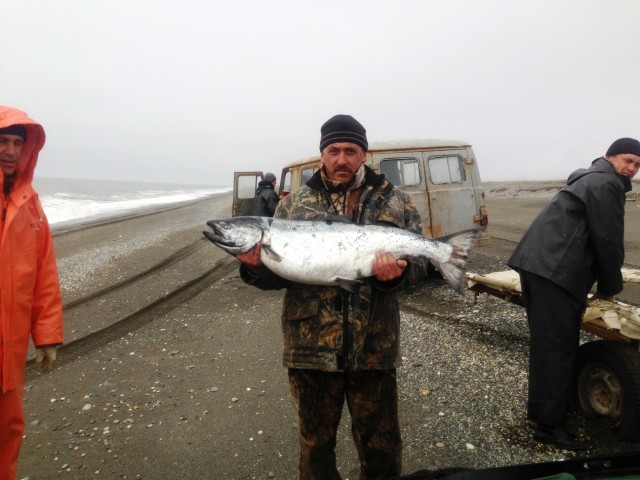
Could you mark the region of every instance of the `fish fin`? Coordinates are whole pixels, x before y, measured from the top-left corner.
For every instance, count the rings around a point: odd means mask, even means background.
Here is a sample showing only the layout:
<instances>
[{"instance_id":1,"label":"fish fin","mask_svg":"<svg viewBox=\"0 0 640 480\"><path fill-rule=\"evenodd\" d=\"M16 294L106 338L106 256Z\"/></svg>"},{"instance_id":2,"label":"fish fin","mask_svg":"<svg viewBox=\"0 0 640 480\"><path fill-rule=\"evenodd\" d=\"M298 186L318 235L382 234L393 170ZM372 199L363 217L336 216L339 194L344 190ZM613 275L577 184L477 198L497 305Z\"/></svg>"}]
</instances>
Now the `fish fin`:
<instances>
[{"instance_id":1,"label":"fish fin","mask_svg":"<svg viewBox=\"0 0 640 480\"><path fill-rule=\"evenodd\" d=\"M264 230L261 239L261 248L269 258L273 261L278 262L282 262L282 257L271 248L271 234L270 230Z\"/></svg>"},{"instance_id":2,"label":"fish fin","mask_svg":"<svg viewBox=\"0 0 640 480\"><path fill-rule=\"evenodd\" d=\"M434 265L442 275L449 285L457 292L463 296L465 291L466 265L471 249L475 246L476 241L480 234L480 229L469 229L443 238L437 239L447 243L453 248L449 259L445 262L433 262Z\"/></svg>"},{"instance_id":3,"label":"fish fin","mask_svg":"<svg viewBox=\"0 0 640 480\"><path fill-rule=\"evenodd\" d=\"M272 260L276 262L280 262L282 261L282 257L273 250L269 244L262 244L262 251L268 256L270 260Z\"/></svg>"},{"instance_id":4,"label":"fish fin","mask_svg":"<svg viewBox=\"0 0 640 480\"><path fill-rule=\"evenodd\" d=\"M338 278L336 278L335 281L338 285L338 286L342 288L350 293L355 294L359 292L359 286L364 283L363 281Z\"/></svg>"}]
</instances>

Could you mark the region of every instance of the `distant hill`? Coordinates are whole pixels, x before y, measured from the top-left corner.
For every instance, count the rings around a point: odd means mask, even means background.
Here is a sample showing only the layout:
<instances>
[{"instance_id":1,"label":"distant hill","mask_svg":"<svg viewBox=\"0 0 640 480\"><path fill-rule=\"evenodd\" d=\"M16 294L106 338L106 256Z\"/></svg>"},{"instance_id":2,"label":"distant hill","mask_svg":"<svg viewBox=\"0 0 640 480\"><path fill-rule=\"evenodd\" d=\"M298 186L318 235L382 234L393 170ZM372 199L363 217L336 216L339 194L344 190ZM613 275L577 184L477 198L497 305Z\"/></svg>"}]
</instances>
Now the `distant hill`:
<instances>
[{"instance_id":1,"label":"distant hill","mask_svg":"<svg viewBox=\"0 0 640 480\"><path fill-rule=\"evenodd\" d=\"M484 182L483 183L488 198L507 197L533 197L542 198L551 197L565 185L565 181L559 180L543 180L539 181L506 181Z\"/></svg>"},{"instance_id":2,"label":"distant hill","mask_svg":"<svg viewBox=\"0 0 640 480\"><path fill-rule=\"evenodd\" d=\"M511 197L550 198L562 188L566 185L566 180L540 180L538 181L495 181L483 182L484 187L488 198ZM627 194L627 201L640 201L640 179L635 179L632 181L633 191Z\"/></svg>"}]
</instances>

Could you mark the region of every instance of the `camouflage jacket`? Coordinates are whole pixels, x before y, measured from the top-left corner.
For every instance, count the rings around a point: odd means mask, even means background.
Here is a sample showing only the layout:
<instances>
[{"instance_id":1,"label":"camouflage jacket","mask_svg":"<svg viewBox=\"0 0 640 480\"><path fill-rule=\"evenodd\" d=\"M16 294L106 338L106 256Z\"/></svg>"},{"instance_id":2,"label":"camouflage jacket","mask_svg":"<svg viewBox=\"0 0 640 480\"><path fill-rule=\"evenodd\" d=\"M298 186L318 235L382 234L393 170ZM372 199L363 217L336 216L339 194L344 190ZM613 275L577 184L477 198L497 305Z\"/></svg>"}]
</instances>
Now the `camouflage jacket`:
<instances>
[{"instance_id":1,"label":"camouflage jacket","mask_svg":"<svg viewBox=\"0 0 640 480\"><path fill-rule=\"evenodd\" d=\"M241 278L247 283L265 290L286 288L281 321L284 340L283 362L285 367L328 371L359 370L374 370L396 368L400 363L399 333L400 317L397 292L426 275L428 261L423 258L412 258L402 277L390 282L379 282L372 277L360 287L359 294L351 294L338 287L299 284L279 277L264 267L254 276L242 265L240 269ZM364 188L359 202L357 224L387 224L421 233L421 220L414 203L405 193L393 187L384 177L367 168ZM335 214L335 210L318 171L304 187L282 199L275 213L275 218L318 220ZM346 311L348 314L348 330L344 328ZM346 353L348 364L343 363ZM346 336L347 344L342 344ZM349 306L343 311L343 305Z\"/></svg>"}]
</instances>

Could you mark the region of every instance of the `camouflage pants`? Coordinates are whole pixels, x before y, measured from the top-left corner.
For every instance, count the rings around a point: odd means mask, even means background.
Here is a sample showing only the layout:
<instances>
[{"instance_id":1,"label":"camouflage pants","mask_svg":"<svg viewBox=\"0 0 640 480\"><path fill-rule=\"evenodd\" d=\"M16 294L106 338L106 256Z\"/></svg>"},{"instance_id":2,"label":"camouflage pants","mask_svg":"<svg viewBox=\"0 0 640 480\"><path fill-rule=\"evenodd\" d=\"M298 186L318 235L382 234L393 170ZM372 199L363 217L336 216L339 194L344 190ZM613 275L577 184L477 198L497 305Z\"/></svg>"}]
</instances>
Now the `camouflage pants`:
<instances>
[{"instance_id":1,"label":"camouflage pants","mask_svg":"<svg viewBox=\"0 0 640 480\"><path fill-rule=\"evenodd\" d=\"M344 373L290 368L289 379L293 403L298 415L300 452L299 461L300 480L339 480L340 476L337 470L335 450L337 432L345 399L351 416L351 430L360 461L360 471L359 480L367 480L400 476L402 447L398 418L397 381L395 370L363 371Z\"/></svg>"}]
</instances>

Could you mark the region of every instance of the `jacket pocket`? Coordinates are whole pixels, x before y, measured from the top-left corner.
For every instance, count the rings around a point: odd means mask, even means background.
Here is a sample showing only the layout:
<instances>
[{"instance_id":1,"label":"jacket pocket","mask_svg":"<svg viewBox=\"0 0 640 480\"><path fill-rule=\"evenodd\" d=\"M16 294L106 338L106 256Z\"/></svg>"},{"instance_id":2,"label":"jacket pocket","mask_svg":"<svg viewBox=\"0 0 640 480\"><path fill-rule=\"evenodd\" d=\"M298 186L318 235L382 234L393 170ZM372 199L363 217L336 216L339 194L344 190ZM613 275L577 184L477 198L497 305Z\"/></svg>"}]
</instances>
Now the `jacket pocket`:
<instances>
[{"instance_id":1,"label":"jacket pocket","mask_svg":"<svg viewBox=\"0 0 640 480\"><path fill-rule=\"evenodd\" d=\"M282 316L282 326L285 349L291 351L313 349L318 345L319 334L318 321L318 314L320 302L319 298L302 298L287 294L285 298Z\"/></svg>"}]
</instances>

